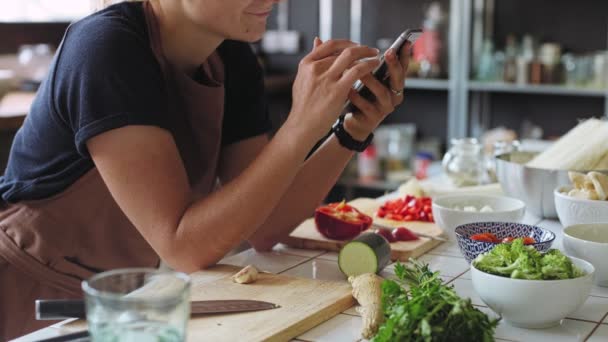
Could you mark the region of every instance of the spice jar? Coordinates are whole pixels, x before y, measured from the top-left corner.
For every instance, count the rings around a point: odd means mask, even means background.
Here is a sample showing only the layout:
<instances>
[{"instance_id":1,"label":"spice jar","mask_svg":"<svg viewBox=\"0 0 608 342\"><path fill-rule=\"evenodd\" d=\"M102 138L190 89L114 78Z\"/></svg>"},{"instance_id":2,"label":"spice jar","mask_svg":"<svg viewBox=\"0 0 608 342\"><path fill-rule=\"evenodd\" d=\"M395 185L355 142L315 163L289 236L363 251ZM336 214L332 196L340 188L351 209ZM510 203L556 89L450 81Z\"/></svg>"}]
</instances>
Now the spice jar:
<instances>
[{"instance_id":1,"label":"spice jar","mask_svg":"<svg viewBox=\"0 0 608 342\"><path fill-rule=\"evenodd\" d=\"M470 186L482 184L486 178L485 160L483 154L483 147L477 139L473 138L464 138L462 139L453 139L451 142L451 147L444 157L442 163L444 171L451 180L455 186Z\"/></svg>"}]
</instances>

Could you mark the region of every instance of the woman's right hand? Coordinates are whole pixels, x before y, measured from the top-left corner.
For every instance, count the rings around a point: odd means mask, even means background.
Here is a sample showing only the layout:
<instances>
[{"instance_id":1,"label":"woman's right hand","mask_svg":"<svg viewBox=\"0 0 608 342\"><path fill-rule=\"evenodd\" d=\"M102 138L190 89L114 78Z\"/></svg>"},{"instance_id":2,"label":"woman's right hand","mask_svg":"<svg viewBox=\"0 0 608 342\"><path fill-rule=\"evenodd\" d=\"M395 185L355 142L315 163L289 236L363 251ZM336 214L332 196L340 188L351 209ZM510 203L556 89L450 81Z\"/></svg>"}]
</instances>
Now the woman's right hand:
<instances>
[{"instance_id":1,"label":"woman's right hand","mask_svg":"<svg viewBox=\"0 0 608 342\"><path fill-rule=\"evenodd\" d=\"M378 49L362 46L347 40L332 40L324 42L316 38L312 52L303 58L299 65L298 71L293 88L293 103L288 121L296 127L305 129L308 134L314 134L313 138L315 142L327 133L332 125L340 115L349 93L354 83L361 78L370 73L379 65L379 58L362 61L358 61L364 58L374 57L378 55Z\"/></svg>"}]
</instances>

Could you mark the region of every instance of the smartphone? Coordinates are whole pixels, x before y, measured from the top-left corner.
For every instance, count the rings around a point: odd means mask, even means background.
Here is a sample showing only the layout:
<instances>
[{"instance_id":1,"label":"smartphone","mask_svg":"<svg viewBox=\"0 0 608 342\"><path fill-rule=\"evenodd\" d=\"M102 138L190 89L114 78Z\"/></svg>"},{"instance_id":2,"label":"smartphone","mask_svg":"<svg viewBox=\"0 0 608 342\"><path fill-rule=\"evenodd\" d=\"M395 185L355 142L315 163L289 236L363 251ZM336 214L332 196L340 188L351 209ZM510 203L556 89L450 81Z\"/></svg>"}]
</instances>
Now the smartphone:
<instances>
[{"instance_id":1,"label":"smartphone","mask_svg":"<svg viewBox=\"0 0 608 342\"><path fill-rule=\"evenodd\" d=\"M396 51L398 57L400 58L401 49L406 42L410 42L410 48L422 34L422 29L408 29L399 35L399 36L390 47ZM380 58L380 64L372 73L376 79L389 88L390 76L388 71L388 67L384 59L384 53ZM363 97L370 101L374 101L375 97L371 91L359 80L352 87ZM346 113L355 111L356 107L348 99L344 107Z\"/></svg>"}]
</instances>

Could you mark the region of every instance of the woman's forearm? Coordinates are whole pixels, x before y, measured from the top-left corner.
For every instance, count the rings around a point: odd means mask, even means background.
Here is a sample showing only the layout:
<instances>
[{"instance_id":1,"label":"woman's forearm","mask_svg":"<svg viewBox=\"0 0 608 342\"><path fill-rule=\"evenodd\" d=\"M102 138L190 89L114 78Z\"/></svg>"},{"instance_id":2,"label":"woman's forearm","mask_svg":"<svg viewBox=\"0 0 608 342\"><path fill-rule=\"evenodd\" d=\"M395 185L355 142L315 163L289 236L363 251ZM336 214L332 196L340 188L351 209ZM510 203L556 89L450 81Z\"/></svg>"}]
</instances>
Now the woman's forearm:
<instances>
[{"instance_id":1,"label":"woman's forearm","mask_svg":"<svg viewBox=\"0 0 608 342\"><path fill-rule=\"evenodd\" d=\"M305 141L313 141L294 134L294 129L285 129L280 130L257 158L240 175L217 191L206 197L192 203L186 210L180 221L174 236L175 242L170 254L174 262L167 260L170 265L191 271L207 267L217 262L231 249L250 237L268 217L279 203L296 176L308 151L313 146Z\"/></svg>"},{"instance_id":2,"label":"woman's forearm","mask_svg":"<svg viewBox=\"0 0 608 342\"><path fill-rule=\"evenodd\" d=\"M269 250L278 242L284 238L300 223L305 219L311 216L314 210L325 197L337 180L348 162L354 153L341 146L333 134L305 163L300 170L272 213L264 223L249 240L256 250Z\"/></svg>"}]
</instances>

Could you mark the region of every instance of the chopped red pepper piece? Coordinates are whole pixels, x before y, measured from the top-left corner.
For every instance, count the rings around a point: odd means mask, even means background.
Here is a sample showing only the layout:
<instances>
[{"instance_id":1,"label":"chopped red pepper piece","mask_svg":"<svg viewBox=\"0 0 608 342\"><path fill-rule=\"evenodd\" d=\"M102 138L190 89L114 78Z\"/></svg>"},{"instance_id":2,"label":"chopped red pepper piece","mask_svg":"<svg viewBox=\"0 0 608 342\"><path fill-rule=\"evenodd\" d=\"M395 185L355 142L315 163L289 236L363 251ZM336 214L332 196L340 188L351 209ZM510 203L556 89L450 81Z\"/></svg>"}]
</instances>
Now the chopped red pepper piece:
<instances>
[{"instance_id":1,"label":"chopped red pepper piece","mask_svg":"<svg viewBox=\"0 0 608 342\"><path fill-rule=\"evenodd\" d=\"M408 229L404 227L399 227L392 231L395 240L400 241L408 241L419 240L419 237L414 233Z\"/></svg>"},{"instance_id":2,"label":"chopped red pepper piece","mask_svg":"<svg viewBox=\"0 0 608 342\"><path fill-rule=\"evenodd\" d=\"M337 240L348 240L357 236L362 232L370 227L372 223L372 218L362 213L355 208L343 202L333 203L317 208L315 212L315 224L320 234L327 238Z\"/></svg>"},{"instance_id":3,"label":"chopped red pepper piece","mask_svg":"<svg viewBox=\"0 0 608 342\"><path fill-rule=\"evenodd\" d=\"M383 204L378 210L376 214L379 217L399 221L416 221L435 222L432 213L432 200L428 197L422 197L418 198L410 195L408 195L403 198L398 198L394 200L390 200Z\"/></svg>"},{"instance_id":4,"label":"chopped red pepper piece","mask_svg":"<svg viewBox=\"0 0 608 342\"><path fill-rule=\"evenodd\" d=\"M390 243L397 241L389 229L380 228L378 229L377 229L373 232L375 233L382 236L383 237Z\"/></svg>"}]
</instances>

